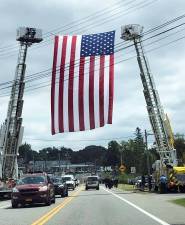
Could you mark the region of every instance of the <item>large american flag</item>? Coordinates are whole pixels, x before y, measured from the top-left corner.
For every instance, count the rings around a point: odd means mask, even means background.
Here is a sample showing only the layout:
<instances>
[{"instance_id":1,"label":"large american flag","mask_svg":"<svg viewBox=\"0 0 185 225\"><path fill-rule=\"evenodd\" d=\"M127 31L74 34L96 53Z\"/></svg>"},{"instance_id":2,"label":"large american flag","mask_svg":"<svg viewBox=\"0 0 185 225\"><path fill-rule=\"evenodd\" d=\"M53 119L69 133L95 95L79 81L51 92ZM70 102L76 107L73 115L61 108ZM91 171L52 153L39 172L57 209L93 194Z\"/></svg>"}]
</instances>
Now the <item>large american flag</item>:
<instances>
[{"instance_id":1,"label":"large american flag","mask_svg":"<svg viewBox=\"0 0 185 225\"><path fill-rule=\"evenodd\" d=\"M55 36L54 51L52 76L51 93L51 116L52 134L67 132L82 131L104 126L106 124L112 124L113 100L114 78L114 47L115 31L111 31L103 33L86 35L62 36Z\"/></svg>"}]
</instances>

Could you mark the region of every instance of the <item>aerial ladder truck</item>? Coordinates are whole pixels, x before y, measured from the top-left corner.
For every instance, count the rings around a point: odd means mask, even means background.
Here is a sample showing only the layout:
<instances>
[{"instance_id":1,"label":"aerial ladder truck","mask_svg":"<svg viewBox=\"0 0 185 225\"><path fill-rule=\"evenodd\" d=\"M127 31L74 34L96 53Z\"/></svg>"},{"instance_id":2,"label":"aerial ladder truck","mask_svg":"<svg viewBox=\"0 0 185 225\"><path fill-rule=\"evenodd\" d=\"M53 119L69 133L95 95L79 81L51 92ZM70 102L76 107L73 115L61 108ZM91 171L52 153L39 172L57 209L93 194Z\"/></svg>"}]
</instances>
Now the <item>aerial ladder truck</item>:
<instances>
[{"instance_id":1,"label":"aerial ladder truck","mask_svg":"<svg viewBox=\"0 0 185 225\"><path fill-rule=\"evenodd\" d=\"M160 157L160 160L157 160L154 165L155 188L162 192L160 184L160 179L161 175L165 175L167 179L166 189L170 190L175 186L177 190L177 177L181 177L182 181L185 174L185 167L177 167L178 162L177 161L176 149L174 147L174 141L173 134L168 117L164 113L163 108L161 104L158 92L156 88L154 80L152 75L150 71L149 64L145 55L142 41L142 37L143 27L137 24L130 24L132 25L121 26L121 39L128 41L133 41L137 55L137 59L140 71L140 76L142 83L143 87L143 91L146 103L149 118L155 139L156 149ZM185 190L185 180L183 184L181 181L180 189ZM172 181L176 178L176 182ZM183 176L178 176L180 174Z\"/></svg>"},{"instance_id":2,"label":"aerial ladder truck","mask_svg":"<svg viewBox=\"0 0 185 225\"><path fill-rule=\"evenodd\" d=\"M24 27L20 27L17 31L17 36L16 40L20 42L20 46L17 65L16 68L15 77L12 86L7 115L5 122L1 125L0 130L0 180L1 178L0 185L0 197L8 195L11 193L11 189L13 184L13 180L16 180L18 177L18 165L17 161L18 151L20 145L22 141L23 134L22 117L23 102L23 98L25 83L25 77L26 63L25 65L26 60L27 50L33 43L38 43L42 41L42 31L39 29Z\"/></svg>"}]
</instances>

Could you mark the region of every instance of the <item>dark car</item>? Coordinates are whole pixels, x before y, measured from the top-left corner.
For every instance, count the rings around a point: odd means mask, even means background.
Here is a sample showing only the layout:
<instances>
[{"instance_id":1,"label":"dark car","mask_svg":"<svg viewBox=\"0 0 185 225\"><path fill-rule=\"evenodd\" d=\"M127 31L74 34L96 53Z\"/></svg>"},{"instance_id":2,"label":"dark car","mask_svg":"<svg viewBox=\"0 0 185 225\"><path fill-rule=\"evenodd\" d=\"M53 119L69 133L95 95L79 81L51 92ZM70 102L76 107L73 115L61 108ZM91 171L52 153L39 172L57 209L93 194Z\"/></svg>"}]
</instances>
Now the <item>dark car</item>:
<instances>
[{"instance_id":1,"label":"dark car","mask_svg":"<svg viewBox=\"0 0 185 225\"><path fill-rule=\"evenodd\" d=\"M67 185L63 179L61 178L56 177L58 178L53 178L52 180L54 185L55 191L55 195L61 195L61 197L67 197L68 195L68 189Z\"/></svg>"},{"instance_id":2,"label":"dark car","mask_svg":"<svg viewBox=\"0 0 185 225\"><path fill-rule=\"evenodd\" d=\"M17 208L18 204L22 204L24 206L25 204L40 203L44 203L44 204L49 206L52 202L55 203L55 199L54 186L49 176L48 175L43 173L44 174L29 174L25 175L20 179L16 182L16 186L13 189L11 198L12 208Z\"/></svg>"}]
</instances>

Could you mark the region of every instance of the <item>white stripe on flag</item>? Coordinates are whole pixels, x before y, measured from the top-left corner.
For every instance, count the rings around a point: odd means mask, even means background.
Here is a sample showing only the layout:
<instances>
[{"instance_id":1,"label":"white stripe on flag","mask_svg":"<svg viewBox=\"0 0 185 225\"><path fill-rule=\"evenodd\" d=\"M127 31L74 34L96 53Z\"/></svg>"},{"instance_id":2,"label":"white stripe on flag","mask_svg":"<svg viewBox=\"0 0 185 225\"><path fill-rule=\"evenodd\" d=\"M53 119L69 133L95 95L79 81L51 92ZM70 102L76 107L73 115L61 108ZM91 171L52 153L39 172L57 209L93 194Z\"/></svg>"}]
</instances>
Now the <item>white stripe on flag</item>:
<instances>
[{"instance_id":1,"label":"white stripe on flag","mask_svg":"<svg viewBox=\"0 0 185 225\"><path fill-rule=\"evenodd\" d=\"M77 35L76 49L75 54L75 62L74 75L74 79L73 96L73 107L74 123L74 131L78 131L80 130L79 125L79 116L78 99L79 82L79 62L80 56L81 44L81 40L82 36L81 35Z\"/></svg>"},{"instance_id":2,"label":"white stripe on flag","mask_svg":"<svg viewBox=\"0 0 185 225\"><path fill-rule=\"evenodd\" d=\"M71 52L72 36L67 36L67 40L66 57L65 69L64 78L64 86L63 103L63 116L64 120L63 118L64 126L64 132L68 132L69 131L68 108L68 92L69 76L69 68Z\"/></svg>"},{"instance_id":3,"label":"white stripe on flag","mask_svg":"<svg viewBox=\"0 0 185 225\"><path fill-rule=\"evenodd\" d=\"M109 72L110 56L108 55L105 56L105 61L104 76L104 123L107 124L108 122L109 102Z\"/></svg>"},{"instance_id":4,"label":"white stripe on flag","mask_svg":"<svg viewBox=\"0 0 185 225\"><path fill-rule=\"evenodd\" d=\"M95 59L95 64L94 79L94 108L95 124L95 128L100 127L100 123L99 110L99 75L100 71L99 73L100 67L100 58L98 55Z\"/></svg>"},{"instance_id":5,"label":"white stripe on flag","mask_svg":"<svg viewBox=\"0 0 185 225\"><path fill-rule=\"evenodd\" d=\"M59 79L60 75L59 70L61 61L61 57L62 49L63 38L59 36L58 41L58 52L57 56L56 71L55 87L55 91L54 106L54 121L55 133L58 133L59 131L59 116L58 112L59 102L58 103L59 97Z\"/></svg>"},{"instance_id":6,"label":"white stripe on flag","mask_svg":"<svg viewBox=\"0 0 185 225\"><path fill-rule=\"evenodd\" d=\"M90 57L86 57L85 60L84 76L84 118L85 130L89 130L90 129L89 112L89 63Z\"/></svg>"}]
</instances>

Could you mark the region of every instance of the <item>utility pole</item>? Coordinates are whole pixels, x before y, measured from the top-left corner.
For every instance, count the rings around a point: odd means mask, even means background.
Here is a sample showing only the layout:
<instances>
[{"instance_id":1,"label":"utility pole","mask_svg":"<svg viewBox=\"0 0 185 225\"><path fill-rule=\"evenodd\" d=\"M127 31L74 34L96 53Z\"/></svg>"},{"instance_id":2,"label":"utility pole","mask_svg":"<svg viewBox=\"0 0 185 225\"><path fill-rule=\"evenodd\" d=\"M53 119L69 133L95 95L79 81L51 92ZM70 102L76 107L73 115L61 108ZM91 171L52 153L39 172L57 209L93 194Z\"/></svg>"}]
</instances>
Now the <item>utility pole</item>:
<instances>
[{"instance_id":1,"label":"utility pole","mask_svg":"<svg viewBox=\"0 0 185 225\"><path fill-rule=\"evenodd\" d=\"M1 157L0 161L1 165L0 164L2 174L0 174L4 179L9 178L18 178L18 166L17 162L18 148L22 141L23 132L22 121L23 98L25 83L25 74L26 66L25 61L26 63L27 49L34 43L38 43L42 41L42 31L39 29L24 27L20 27L17 31L17 35L16 40L20 42L20 46L17 64L14 81L12 87L10 99L8 107L7 117L1 129L0 134L1 143L0 148L0 157Z\"/></svg>"},{"instance_id":2,"label":"utility pole","mask_svg":"<svg viewBox=\"0 0 185 225\"><path fill-rule=\"evenodd\" d=\"M61 154L60 150L58 153L58 157L59 161L58 159L59 165L59 175L61 175L61 156L60 152Z\"/></svg>"},{"instance_id":3,"label":"utility pole","mask_svg":"<svg viewBox=\"0 0 185 225\"><path fill-rule=\"evenodd\" d=\"M145 149L147 156L147 167L148 175L150 175L150 167L149 156L148 143L148 134L146 130L145 131Z\"/></svg>"}]
</instances>

